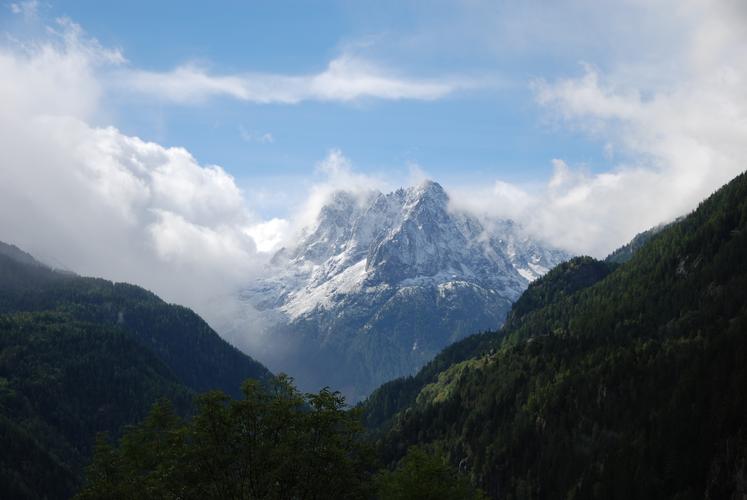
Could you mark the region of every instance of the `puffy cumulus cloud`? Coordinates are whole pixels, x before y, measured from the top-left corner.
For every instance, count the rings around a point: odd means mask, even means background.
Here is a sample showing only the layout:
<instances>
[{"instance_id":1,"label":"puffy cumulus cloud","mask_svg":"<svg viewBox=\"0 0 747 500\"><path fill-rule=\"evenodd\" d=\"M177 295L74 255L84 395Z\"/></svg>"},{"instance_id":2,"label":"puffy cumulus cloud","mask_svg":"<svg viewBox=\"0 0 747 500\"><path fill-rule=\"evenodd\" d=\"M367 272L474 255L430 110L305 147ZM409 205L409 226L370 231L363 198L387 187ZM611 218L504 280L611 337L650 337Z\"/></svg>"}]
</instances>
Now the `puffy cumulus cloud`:
<instances>
[{"instance_id":1,"label":"puffy cumulus cloud","mask_svg":"<svg viewBox=\"0 0 747 500\"><path fill-rule=\"evenodd\" d=\"M46 117L34 119L22 132L16 127L12 135L4 133L0 143L7 154L0 196L2 239L17 243L42 257L53 256L56 262L77 272L137 283L152 289L170 300L185 303L200 309L200 300L240 285L259 263L254 240L246 230L255 220L244 208L243 200L232 178L220 168L200 166L183 148L167 148L124 135L112 128L97 129L73 118Z\"/></svg>"},{"instance_id":2,"label":"puffy cumulus cloud","mask_svg":"<svg viewBox=\"0 0 747 500\"><path fill-rule=\"evenodd\" d=\"M197 103L212 97L222 96L250 102L293 104L308 100L325 101L353 101L361 98L434 100L463 89L479 86L477 81L444 77L436 79L429 79L406 77L361 58L346 53L331 61L325 70L315 74L294 76L277 74L251 73L232 75L211 75L208 70L193 64L182 65L169 72L155 72L139 70L129 70L119 73L116 80L124 89L178 103Z\"/></svg>"},{"instance_id":3,"label":"puffy cumulus cloud","mask_svg":"<svg viewBox=\"0 0 747 500\"><path fill-rule=\"evenodd\" d=\"M291 218L292 223L287 234L289 238L295 238L301 231L314 226L320 212L323 207L334 193L344 191L353 194L360 203L365 203L374 193L390 188L389 183L379 177L362 173L353 169L351 162L340 150L334 149L329 151L326 157L315 166L317 180L310 185L303 203L297 208Z\"/></svg>"},{"instance_id":4,"label":"puffy cumulus cloud","mask_svg":"<svg viewBox=\"0 0 747 500\"><path fill-rule=\"evenodd\" d=\"M213 263L224 261L228 265L222 274L221 281L232 282L226 278L237 271L246 270L251 263L255 248L255 244L250 234L235 227L224 225L213 227L196 224L177 213L154 209L156 220L147 226L152 238L153 245L157 255L164 261L176 264L197 267L206 267L214 271L220 270ZM239 272L239 276L246 280L246 275ZM240 280L237 284L243 284Z\"/></svg>"},{"instance_id":5,"label":"puffy cumulus cloud","mask_svg":"<svg viewBox=\"0 0 747 500\"><path fill-rule=\"evenodd\" d=\"M67 19L59 19L48 31L49 36L40 41L23 42L12 38L0 49L0 66L2 73L0 80L0 97L5 115L15 114L19 116L54 115L74 116L83 119L91 118L98 108L102 91L96 73L101 66L117 64L123 60L119 51L104 49L96 41L86 38L79 26Z\"/></svg>"},{"instance_id":6,"label":"puffy cumulus cloud","mask_svg":"<svg viewBox=\"0 0 747 500\"><path fill-rule=\"evenodd\" d=\"M590 254L601 258L637 233L664 221L669 221L691 209L701 198L691 199L684 203L673 203L666 197L656 198L651 186L657 185L659 181L654 171L646 168L627 167L615 172L591 174L581 169L571 169L564 161L555 159L553 163L553 173L546 186L520 216L529 229L557 245L576 253Z\"/></svg>"},{"instance_id":7,"label":"puffy cumulus cloud","mask_svg":"<svg viewBox=\"0 0 747 500\"><path fill-rule=\"evenodd\" d=\"M43 41L30 43L13 42L0 47L0 147L3 152L0 189L0 240L13 242L54 265L84 274L137 283L162 295L165 299L189 305L211 316L206 304L220 296L230 296L263 262L249 228L257 224L233 178L218 166L200 165L186 149L166 147L126 135L112 127L94 127L89 124L99 112L102 92L99 67L121 64L124 58L87 38L76 24L61 19Z\"/></svg>"},{"instance_id":8,"label":"puffy cumulus cloud","mask_svg":"<svg viewBox=\"0 0 747 500\"><path fill-rule=\"evenodd\" d=\"M602 256L642 230L685 214L716 189L744 170L747 151L747 60L741 54L747 53L747 10L741 2L704 2L692 0L670 4L679 43L663 44L674 49L646 63L617 60L606 72L585 63L580 76L549 81L537 80L532 84L537 101L558 124L582 131L601 141L614 166L611 170L593 173L587 168L570 166L560 159L553 160L553 175L540 188L525 189L500 183L462 202L476 209L480 206L495 214L512 216L524 221L526 225L552 242L575 252Z\"/></svg>"}]
</instances>

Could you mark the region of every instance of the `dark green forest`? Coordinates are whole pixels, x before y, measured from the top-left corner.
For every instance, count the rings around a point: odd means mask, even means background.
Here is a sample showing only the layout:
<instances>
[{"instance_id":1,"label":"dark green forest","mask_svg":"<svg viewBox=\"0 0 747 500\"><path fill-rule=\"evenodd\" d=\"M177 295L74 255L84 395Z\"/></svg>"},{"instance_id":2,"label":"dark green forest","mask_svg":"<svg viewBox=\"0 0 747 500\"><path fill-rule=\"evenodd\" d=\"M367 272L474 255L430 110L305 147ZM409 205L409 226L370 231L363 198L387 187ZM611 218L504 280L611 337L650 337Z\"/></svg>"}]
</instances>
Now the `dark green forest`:
<instances>
[{"instance_id":1,"label":"dark green forest","mask_svg":"<svg viewBox=\"0 0 747 500\"><path fill-rule=\"evenodd\" d=\"M81 500L116 499L361 499L378 498L411 500L449 498L481 500L485 495L472 485L468 477L449 465L444 456L418 447L411 448L394 468L378 470L371 442L366 438L358 410L349 410L340 393L324 389L314 394L301 394L288 377L281 375L264 385L256 381L248 381L242 385L243 398L234 400L217 390L197 397L197 413L190 419L181 419L168 402L157 403L143 423L130 427L115 444L103 436L99 436L93 462L86 472L87 482L76 498Z\"/></svg>"},{"instance_id":2,"label":"dark green forest","mask_svg":"<svg viewBox=\"0 0 747 500\"><path fill-rule=\"evenodd\" d=\"M280 377L265 386L254 380L243 384L243 398L234 401L220 391L204 393L197 400L198 412L192 419L182 420L168 403L157 404L143 423L128 430L117 446L111 446L104 437L99 439L94 461L88 471L88 482L78 499L132 498L153 499L176 498L190 499L253 498L368 498L368 473L372 463L370 448L360 437L362 427L356 414L345 410L343 397L328 390L308 395L299 394L288 378Z\"/></svg>"},{"instance_id":3,"label":"dark green forest","mask_svg":"<svg viewBox=\"0 0 747 500\"><path fill-rule=\"evenodd\" d=\"M0 498L69 498L81 484L84 466L90 461L95 435L102 431L117 437L124 426L142 420L156 401L167 398L179 414L186 415L193 411L194 393L217 388L238 396L241 382L250 378L266 380L271 376L264 367L225 342L192 311L183 307L167 304L151 293L135 286L82 277L49 269L15 247L3 244L0 248L0 450Z\"/></svg>"},{"instance_id":4,"label":"dark green forest","mask_svg":"<svg viewBox=\"0 0 747 500\"><path fill-rule=\"evenodd\" d=\"M476 334L446 348L415 375L386 383L352 410L333 388L302 395L287 376L275 376L225 343L192 311L167 304L141 288L52 271L11 247L0 248L0 447L0 498L134 498L375 498L628 499L632 498L735 499L747 495L747 179L744 173L703 202L693 213L669 225L647 232L603 261L581 256L563 263L529 286L513 307L501 330Z\"/></svg>"},{"instance_id":5,"label":"dark green forest","mask_svg":"<svg viewBox=\"0 0 747 500\"><path fill-rule=\"evenodd\" d=\"M83 468L90 460L91 445L96 432L107 431L115 433L125 425L142 419L154 402L162 398L169 398L181 412L188 412L193 393L178 381L164 364L117 329L76 321L60 313L36 312L0 316L0 450L0 498L63 498L71 495L79 485Z\"/></svg>"},{"instance_id":6,"label":"dark green forest","mask_svg":"<svg viewBox=\"0 0 747 500\"><path fill-rule=\"evenodd\" d=\"M563 264L530 286L511 312L504 328L452 346L415 377L391 382L375 392L363 406L385 463L398 460L412 444L432 446L448 455L453 464L462 464L474 481L494 498L741 498L747 491L747 326L747 176L743 174L701 204L695 212L652 236L622 264L579 258Z\"/></svg>"},{"instance_id":7,"label":"dark green forest","mask_svg":"<svg viewBox=\"0 0 747 500\"><path fill-rule=\"evenodd\" d=\"M115 327L128 333L132 339L155 354L183 384L196 391L220 389L238 397L241 382L247 378L266 378L271 374L265 367L226 342L211 329L204 320L188 308L166 303L149 291L126 283L114 283L101 279L79 277L70 273L58 272L36 263L23 262L16 252L13 257L0 251L0 314L26 312L56 311L82 322Z\"/></svg>"}]
</instances>

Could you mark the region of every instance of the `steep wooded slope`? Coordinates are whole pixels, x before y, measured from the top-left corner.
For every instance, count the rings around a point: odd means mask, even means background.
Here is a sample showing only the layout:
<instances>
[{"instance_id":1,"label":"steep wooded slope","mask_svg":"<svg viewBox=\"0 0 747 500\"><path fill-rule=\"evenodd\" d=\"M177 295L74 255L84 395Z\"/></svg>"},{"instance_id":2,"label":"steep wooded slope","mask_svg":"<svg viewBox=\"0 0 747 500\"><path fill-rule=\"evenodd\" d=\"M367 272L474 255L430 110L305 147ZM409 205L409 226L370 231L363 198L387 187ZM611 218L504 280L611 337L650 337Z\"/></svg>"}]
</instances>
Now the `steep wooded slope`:
<instances>
[{"instance_id":1,"label":"steep wooded slope","mask_svg":"<svg viewBox=\"0 0 747 500\"><path fill-rule=\"evenodd\" d=\"M398 414L388 415L376 404L393 400L380 394L370 400L368 410L382 430L381 446L387 460L397 459L410 444L423 443L447 450L455 464L459 463L495 498L735 498L747 492L744 478L747 471L747 401L743 389L747 383L747 178L743 174L709 198L694 212L649 240L626 262L595 283L575 291L539 294L525 312L515 314L501 333L486 335L490 342L474 356L449 364L433 374L404 409L390 405Z\"/></svg>"}]
</instances>

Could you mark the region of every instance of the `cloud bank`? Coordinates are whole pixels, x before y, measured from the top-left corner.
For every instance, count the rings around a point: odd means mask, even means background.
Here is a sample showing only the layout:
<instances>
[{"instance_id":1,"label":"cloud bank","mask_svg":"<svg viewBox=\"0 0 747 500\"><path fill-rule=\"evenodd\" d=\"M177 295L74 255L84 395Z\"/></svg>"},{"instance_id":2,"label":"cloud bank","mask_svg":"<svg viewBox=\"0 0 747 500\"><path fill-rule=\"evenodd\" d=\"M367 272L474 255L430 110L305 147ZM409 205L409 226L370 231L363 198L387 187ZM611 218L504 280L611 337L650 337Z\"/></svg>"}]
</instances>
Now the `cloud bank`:
<instances>
[{"instance_id":1,"label":"cloud bank","mask_svg":"<svg viewBox=\"0 0 747 500\"><path fill-rule=\"evenodd\" d=\"M747 10L741 3L689 1L670 5L682 36L676 50L662 54L661 58L644 63L622 60L605 71L583 63L580 76L553 80L536 79L532 84L537 103L556 126L573 129L589 135L604 145L615 166L611 170L593 173L589 166L570 166L560 158L552 160L554 173L538 188L524 188L498 181L490 189L457 189L456 205L467 209L516 218L549 241L571 251L602 257L640 231L687 213L712 192L747 168L747 59L739 55L747 53Z\"/></svg>"},{"instance_id":2,"label":"cloud bank","mask_svg":"<svg viewBox=\"0 0 747 500\"><path fill-rule=\"evenodd\" d=\"M258 221L246 208L245 201L233 178L219 166L201 165L184 149L166 147L126 135L112 127L93 127L87 123L96 116L103 90L97 74L102 65L122 64L122 58L84 36L79 27L63 19L49 39L39 43L0 47L0 148L3 152L0 192L0 239L16 243L54 265L81 273L141 284L171 300L199 307L210 296L222 293L252 272L257 265L255 242L248 231Z\"/></svg>"},{"instance_id":3,"label":"cloud bank","mask_svg":"<svg viewBox=\"0 0 747 500\"><path fill-rule=\"evenodd\" d=\"M169 72L155 72L139 70L128 70L116 75L116 82L126 90L181 104L202 102L212 97L227 97L249 102L265 104L273 103L292 104L311 100L348 102L363 98L431 100L439 99L459 90L475 86L474 82L449 78L421 79L402 76L368 61L349 54L344 54L330 62L323 72L315 74L295 76L275 74L251 73L232 75L221 75L211 74L205 69L192 64L182 65Z\"/></svg>"},{"instance_id":4,"label":"cloud bank","mask_svg":"<svg viewBox=\"0 0 747 500\"><path fill-rule=\"evenodd\" d=\"M264 339L251 333L261 331L261 318L249 306L239 303L237 291L261 271L274 250L287 242L306 225L312 223L328 195L341 188L360 192L383 184L378 180L353 171L347 159L335 149L316 166L316 181L309 186L307 199L297 204L298 216L263 220L248 209L248 200L232 176L219 166L201 164L183 147L168 147L122 133L115 127L90 125L105 116L106 75L125 64L121 52L104 48L69 20L61 19L43 40L0 45L0 149L3 153L0 189L0 240L14 243L51 265L82 274L135 283L156 292L166 300L194 308L239 347L253 353ZM265 133L257 140L270 142Z\"/></svg>"}]
</instances>

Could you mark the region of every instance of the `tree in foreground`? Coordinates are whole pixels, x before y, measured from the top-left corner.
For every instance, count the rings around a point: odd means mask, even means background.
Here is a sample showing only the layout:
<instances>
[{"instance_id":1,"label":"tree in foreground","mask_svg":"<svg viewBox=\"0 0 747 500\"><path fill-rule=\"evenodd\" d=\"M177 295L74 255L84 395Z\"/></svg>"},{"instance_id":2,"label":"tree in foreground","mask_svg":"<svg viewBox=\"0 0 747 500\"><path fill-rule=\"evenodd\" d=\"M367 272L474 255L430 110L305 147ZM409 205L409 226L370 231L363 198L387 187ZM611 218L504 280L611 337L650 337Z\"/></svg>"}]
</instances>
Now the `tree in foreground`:
<instances>
[{"instance_id":1,"label":"tree in foreground","mask_svg":"<svg viewBox=\"0 0 747 500\"><path fill-rule=\"evenodd\" d=\"M255 381L248 381L242 386L244 399L232 400L220 392L209 392L199 397L196 415L186 422L177 416L168 403L157 403L143 423L126 431L117 446L112 446L104 436L98 439L93 462L87 472L87 484L78 495L78 499L287 499L370 498L371 449L362 439L363 430L358 413L345 410L344 397L325 388L320 393L301 395L288 377L280 376L268 388Z\"/></svg>"},{"instance_id":2,"label":"tree in foreground","mask_svg":"<svg viewBox=\"0 0 747 500\"><path fill-rule=\"evenodd\" d=\"M382 500L413 499L481 499L485 497L441 457L429 454L419 448L412 448L394 471L384 471L374 477L372 445L363 439L363 428L358 410L348 410L340 393L325 389L315 394L300 394L287 376L280 376L268 387L256 381L246 381L242 387L244 398L236 401L217 391L198 396L196 414L187 421L179 417L168 402L156 403L144 422L127 430L115 446L104 436L98 437L92 465L88 466L86 485L76 498L81 500L180 499L271 499L355 499L374 498Z\"/></svg>"},{"instance_id":3,"label":"tree in foreground","mask_svg":"<svg viewBox=\"0 0 747 500\"><path fill-rule=\"evenodd\" d=\"M487 498L482 491L474 487L467 478L450 466L444 457L426 452L423 448L415 446L410 448L395 470L382 472L376 477L378 496L383 500L436 500L449 499L472 500L482 500Z\"/></svg>"}]
</instances>

